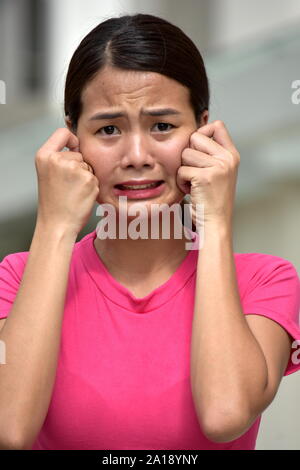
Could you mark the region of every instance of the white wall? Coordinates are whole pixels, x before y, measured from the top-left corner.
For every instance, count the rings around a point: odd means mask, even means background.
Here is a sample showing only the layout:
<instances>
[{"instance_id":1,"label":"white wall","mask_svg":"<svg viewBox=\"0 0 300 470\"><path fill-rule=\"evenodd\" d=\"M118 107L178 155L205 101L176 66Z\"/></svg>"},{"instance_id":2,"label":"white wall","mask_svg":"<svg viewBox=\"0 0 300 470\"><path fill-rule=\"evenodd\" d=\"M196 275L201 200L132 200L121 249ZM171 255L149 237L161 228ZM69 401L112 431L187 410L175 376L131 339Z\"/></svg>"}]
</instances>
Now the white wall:
<instances>
[{"instance_id":1,"label":"white wall","mask_svg":"<svg viewBox=\"0 0 300 470\"><path fill-rule=\"evenodd\" d=\"M24 92L24 65L27 58L26 54L26 50L20 48L20 44L24 44L25 26L22 20L26 12L26 4L20 0L16 0L13 2L6 1L1 3L0 22L0 79L6 82L6 102L15 101L22 97L22 92Z\"/></svg>"},{"instance_id":2,"label":"white wall","mask_svg":"<svg viewBox=\"0 0 300 470\"><path fill-rule=\"evenodd\" d=\"M212 11L214 30L215 34L211 36L211 48L220 48L229 47L236 44L240 41L245 42L254 38L265 37L273 33L275 30L292 23L299 21L300 17L300 0L209 0Z\"/></svg>"},{"instance_id":3,"label":"white wall","mask_svg":"<svg viewBox=\"0 0 300 470\"><path fill-rule=\"evenodd\" d=\"M132 11L135 5L133 1L127 0L101 0L103 1L91 0L80 1L72 0L50 0L49 5L49 51L48 88L50 102L62 104L63 98L64 79L67 72L68 64L73 53L85 35L95 26L100 22L109 17Z\"/></svg>"}]
</instances>

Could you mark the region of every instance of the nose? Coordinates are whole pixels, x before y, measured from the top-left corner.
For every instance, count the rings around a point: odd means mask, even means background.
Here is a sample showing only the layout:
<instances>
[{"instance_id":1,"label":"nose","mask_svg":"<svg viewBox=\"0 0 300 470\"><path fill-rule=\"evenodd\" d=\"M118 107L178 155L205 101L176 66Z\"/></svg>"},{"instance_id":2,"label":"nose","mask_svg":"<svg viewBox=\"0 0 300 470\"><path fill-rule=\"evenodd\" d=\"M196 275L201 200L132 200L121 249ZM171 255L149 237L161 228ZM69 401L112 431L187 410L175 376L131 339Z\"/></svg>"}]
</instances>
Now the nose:
<instances>
[{"instance_id":1,"label":"nose","mask_svg":"<svg viewBox=\"0 0 300 470\"><path fill-rule=\"evenodd\" d=\"M152 167L154 163L154 159L151 155L149 145L146 136L139 132L132 132L126 140L124 151L122 158L121 165L124 168L129 167L133 167L137 169L141 169L145 166L148 167Z\"/></svg>"}]
</instances>

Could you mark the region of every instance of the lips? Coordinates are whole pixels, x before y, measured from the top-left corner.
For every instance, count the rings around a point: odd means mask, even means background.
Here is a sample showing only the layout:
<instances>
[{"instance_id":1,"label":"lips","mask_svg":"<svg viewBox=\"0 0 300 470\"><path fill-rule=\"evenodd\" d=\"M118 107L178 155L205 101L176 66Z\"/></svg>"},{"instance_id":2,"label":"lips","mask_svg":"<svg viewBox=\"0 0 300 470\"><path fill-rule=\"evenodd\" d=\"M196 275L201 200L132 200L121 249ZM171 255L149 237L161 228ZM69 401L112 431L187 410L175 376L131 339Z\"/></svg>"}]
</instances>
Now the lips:
<instances>
[{"instance_id":1,"label":"lips","mask_svg":"<svg viewBox=\"0 0 300 470\"><path fill-rule=\"evenodd\" d=\"M116 184L115 188L122 190L127 189L135 190L148 189L159 187L158 186L163 183L163 180L146 180L134 181L130 180L132 181L128 181Z\"/></svg>"},{"instance_id":2,"label":"lips","mask_svg":"<svg viewBox=\"0 0 300 470\"><path fill-rule=\"evenodd\" d=\"M155 198L159 197L165 190L165 180L132 180L125 182L119 183L113 188L113 192L116 197L124 196L128 198L128 200L139 200Z\"/></svg>"}]
</instances>

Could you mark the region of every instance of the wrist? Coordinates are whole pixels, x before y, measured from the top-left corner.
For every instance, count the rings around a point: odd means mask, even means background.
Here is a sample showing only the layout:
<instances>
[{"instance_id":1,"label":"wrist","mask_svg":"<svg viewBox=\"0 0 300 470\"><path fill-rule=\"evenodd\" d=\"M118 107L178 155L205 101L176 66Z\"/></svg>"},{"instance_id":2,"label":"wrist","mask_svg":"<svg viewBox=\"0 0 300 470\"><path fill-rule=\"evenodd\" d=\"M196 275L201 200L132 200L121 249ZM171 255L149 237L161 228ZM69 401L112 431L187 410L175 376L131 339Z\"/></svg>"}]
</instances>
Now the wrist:
<instances>
[{"instance_id":1,"label":"wrist","mask_svg":"<svg viewBox=\"0 0 300 470\"><path fill-rule=\"evenodd\" d=\"M75 244L77 237L77 233L74 232L62 225L58 225L50 224L37 220L35 228L34 236L42 239L51 240L59 242L64 242L68 244Z\"/></svg>"},{"instance_id":2,"label":"wrist","mask_svg":"<svg viewBox=\"0 0 300 470\"><path fill-rule=\"evenodd\" d=\"M202 249L209 248L212 244L233 249L233 239L232 226L228 224L223 223L219 221L211 221L209 222L205 222L202 230L203 234L203 242Z\"/></svg>"},{"instance_id":3,"label":"wrist","mask_svg":"<svg viewBox=\"0 0 300 470\"><path fill-rule=\"evenodd\" d=\"M232 225L221 221L206 221L204 224L204 230L212 234L216 234L222 236L227 236L232 234Z\"/></svg>"}]
</instances>

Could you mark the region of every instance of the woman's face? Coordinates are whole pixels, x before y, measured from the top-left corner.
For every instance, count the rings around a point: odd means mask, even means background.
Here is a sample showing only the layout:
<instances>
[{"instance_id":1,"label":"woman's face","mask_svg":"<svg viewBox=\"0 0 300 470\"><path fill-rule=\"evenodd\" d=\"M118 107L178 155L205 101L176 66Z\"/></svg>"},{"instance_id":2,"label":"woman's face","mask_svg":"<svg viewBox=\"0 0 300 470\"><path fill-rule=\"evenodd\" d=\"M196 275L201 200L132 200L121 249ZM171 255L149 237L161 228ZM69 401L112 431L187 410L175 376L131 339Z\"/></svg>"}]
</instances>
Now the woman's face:
<instances>
[{"instance_id":1,"label":"woman's face","mask_svg":"<svg viewBox=\"0 0 300 470\"><path fill-rule=\"evenodd\" d=\"M95 175L99 181L99 194L96 201L100 204L112 204L117 211L119 204L119 195L127 196L127 205L138 202L144 204L148 210L152 203L158 204L165 203L169 205L180 202L184 195L176 183L177 170L181 164L181 155L184 148L188 147L190 135L197 129L194 113L189 101L189 90L178 82L158 73L151 72L129 71L111 67L104 67L86 87L82 94L83 109L78 122L77 134L83 159L93 167ZM132 180L151 180L164 182L155 191L141 192L137 190L126 191L118 190L115 185ZM202 116L201 126L207 122L207 111Z\"/></svg>"}]
</instances>

